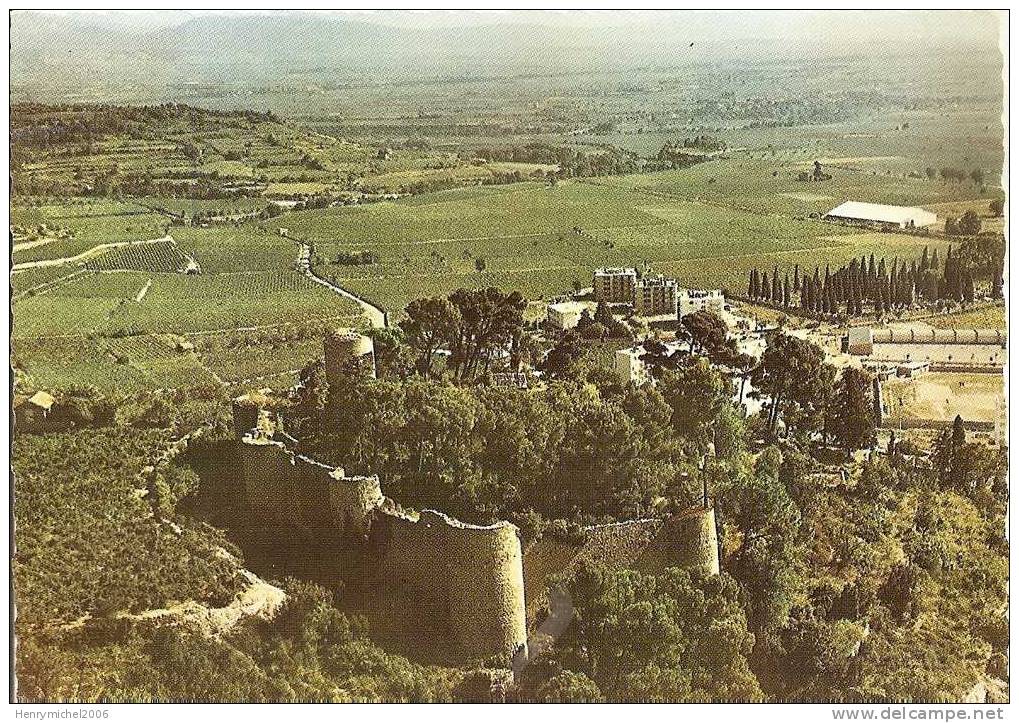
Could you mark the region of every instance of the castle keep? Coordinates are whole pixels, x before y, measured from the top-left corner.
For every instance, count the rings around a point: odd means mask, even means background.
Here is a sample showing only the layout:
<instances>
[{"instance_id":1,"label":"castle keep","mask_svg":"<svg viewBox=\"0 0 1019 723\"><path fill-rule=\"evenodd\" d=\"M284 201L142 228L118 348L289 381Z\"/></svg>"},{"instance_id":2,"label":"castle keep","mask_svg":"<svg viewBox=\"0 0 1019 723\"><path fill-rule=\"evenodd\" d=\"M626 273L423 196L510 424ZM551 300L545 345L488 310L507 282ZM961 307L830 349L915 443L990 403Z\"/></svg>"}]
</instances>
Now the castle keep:
<instances>
[{"instance_id":1,"label":"castle keep","mask_svg":"<svg viewBox=\"0 0 1019 723\"><path fill-rule=\"evenodd\" d=\"M526 655L528 630L536 625L537 601L545 598L551 577L568 571L585 558L613 566L660 568L672 565L700 569L709 574L719 573L714 511L707 505L661 520L643 520L589 528L586 542L576 545L545 538L523 550L516 526L504 521L485 526L466 524L435 510L407 511L384 495L377 476L353 476L293 451L297 441L287 435L266 391L248 393L234 400L233 415L238 464L235 469L254 525L282 539L336 539L357 551L364 564L356 574L363 574L373 598L387 601L387 615L424 614L448 635L448 643L462 659ZM371 340L352 332L329 336L324 344L327 379L334 381L355 369L374 377L374 358Z\"/></svg>"}]
</instances>

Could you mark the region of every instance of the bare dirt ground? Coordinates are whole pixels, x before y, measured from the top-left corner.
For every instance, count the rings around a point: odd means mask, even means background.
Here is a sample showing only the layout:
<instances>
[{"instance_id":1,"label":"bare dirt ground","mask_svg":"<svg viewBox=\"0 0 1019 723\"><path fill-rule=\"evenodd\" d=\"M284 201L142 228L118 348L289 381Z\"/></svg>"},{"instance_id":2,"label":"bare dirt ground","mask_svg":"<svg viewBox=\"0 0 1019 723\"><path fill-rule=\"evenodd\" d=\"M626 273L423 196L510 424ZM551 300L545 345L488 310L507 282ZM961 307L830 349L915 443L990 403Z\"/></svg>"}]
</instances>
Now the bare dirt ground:
<instances>
[{"instance_id":1,"label":"bare dirt ground","mask_svg":"<svg viewBox=\"0 0 1019 723\"><path fill-rule=\"evenodd\" d=\"M882 391L889 417L905 419L917 419L949 422L957 415L968 421L993 422L999 405L1004 397L1004 377L997 374L935 372L922 375L915 379L893 379L884 384Z\"/></svg>"}]
</instances>

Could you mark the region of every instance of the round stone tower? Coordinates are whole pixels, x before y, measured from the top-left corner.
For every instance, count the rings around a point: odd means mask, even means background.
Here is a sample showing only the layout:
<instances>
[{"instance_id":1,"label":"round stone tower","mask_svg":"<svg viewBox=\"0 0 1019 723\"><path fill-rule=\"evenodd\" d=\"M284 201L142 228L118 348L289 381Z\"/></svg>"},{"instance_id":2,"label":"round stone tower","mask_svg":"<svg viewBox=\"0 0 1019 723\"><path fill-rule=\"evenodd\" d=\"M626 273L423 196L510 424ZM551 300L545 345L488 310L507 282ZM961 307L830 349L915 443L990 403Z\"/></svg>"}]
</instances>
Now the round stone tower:
<instances>
[{"instance_id":1,"label":"round stone tower","mask_svg":"<svg viewBox=\"0 0 1019 723\"><path fill-rule=\"evenodd\" d=\"M375 378L376 371L373 340L352 329L339 329L327 335L324 340L324 357L326 378L329 385L336 385L343 379L355 375L364 375Z\"/></svg>"},{"instance_id":2,"label":"round stone tower","mask_svg":"<svg viewBox=\"0 0 1019 723\"><path fill-rule=\"evenodd\" d=\"M710 504L700 505L666 519L659 533L658 543L665 556L665 561L670 564L688 569L699 569L710 575L718 575L720 570L718 543L714 507Z\"/></svg>"}]
</instances>

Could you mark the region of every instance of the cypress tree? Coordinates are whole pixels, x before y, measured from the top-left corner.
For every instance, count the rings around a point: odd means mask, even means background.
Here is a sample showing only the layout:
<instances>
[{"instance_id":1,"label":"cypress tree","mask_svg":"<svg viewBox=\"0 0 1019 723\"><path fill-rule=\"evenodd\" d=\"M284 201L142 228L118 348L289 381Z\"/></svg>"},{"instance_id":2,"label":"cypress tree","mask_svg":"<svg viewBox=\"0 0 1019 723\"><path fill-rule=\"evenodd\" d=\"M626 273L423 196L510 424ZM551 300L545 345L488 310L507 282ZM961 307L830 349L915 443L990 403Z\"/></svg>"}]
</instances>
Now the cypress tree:
<instances>
[{"instance_id":1,"label":"cypress tree","mask_svg":"<svg viewBox=\"0 0 1019 723\"><path fill-rule=\"evenodd\" d=\"M962 290L962 297L967 302L973 302L975 295L975 286L973 277L971 272L967 270L964 276Z\"/></svg>"},{"instance_id":2,"label":"cypress tree","mask_svg":"<svg viewBox=\"0 0 1019 723\"><path fill-rule=\"evenodd\" d=\"M798 264L794 265L793 290L798 293L801 289L801 287Z\"/></svg>"},{"instance_id":3,"label":"cypress tree","mask_svg":"<svg viewBox=\"0 0 1019 723\"><path fill-rule=\"evenodd\" d=\"M782 293L782 300L783 306L787 308L790 306L791 288L790 281L788 273L786 273L783 284Z\"/></svg>"}]
</instances>

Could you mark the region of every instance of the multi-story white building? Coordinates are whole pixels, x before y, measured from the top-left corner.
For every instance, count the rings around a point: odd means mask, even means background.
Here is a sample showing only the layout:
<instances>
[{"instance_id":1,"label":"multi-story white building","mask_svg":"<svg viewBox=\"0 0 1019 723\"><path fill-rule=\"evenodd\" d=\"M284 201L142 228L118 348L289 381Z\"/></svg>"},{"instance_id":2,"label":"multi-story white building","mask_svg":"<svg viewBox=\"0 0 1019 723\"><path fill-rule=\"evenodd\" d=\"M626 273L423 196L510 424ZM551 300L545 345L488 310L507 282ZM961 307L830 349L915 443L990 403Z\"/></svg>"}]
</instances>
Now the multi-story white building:
<instances>
[{"instance_id":1,"label":"multi-story white building","mask_svg":"<svg viewBox=\"0 0 1019 723\"><path fill-rule=\"evenodd\" d=\"M681 289L678 294L677 299L678 315L680 319L689 314L703 310L712 312L719 315L723 313L725 305L725 299L721 290L707 290Z\"/></svg>"},{"instance_id":2,"label":"multi-story white building","mask_svg":"<svg viewBox=\"0 0 1019 723\"><path fill-rule=\"evenodd\" d=\"M583 312L587 311L593 315L597 305L591 302L575 301L564 301L547 305L547 316L549 323L557 329L564 330L575 328L578 324Z\"/></svg>"},{"instance_id":3,"label":"multi-story white building","mask_svg":"<svg viewBox=\"0 0 1019 723\"><path fill-rule=\"evenodd\" d=\"M637 272L635 268L600 268L595 270L593 278L593 286L596 300L611 303L633 303L635 290L637 283Z\"/></svg>"},{"instance_id":4,"label":"multi-story white building","mask_svg":"<svg viewBox=\"0 0 1019 723\"><path fill-rule=\"evenodd\" d=\"M675 317L677 312L678 284L676 280L659 275L644 277L638 281L635 288L634 303L635 312L642 316L655 316L666 315Z\"/></svg>"}]
</instances>

